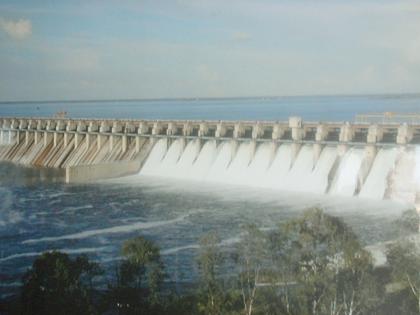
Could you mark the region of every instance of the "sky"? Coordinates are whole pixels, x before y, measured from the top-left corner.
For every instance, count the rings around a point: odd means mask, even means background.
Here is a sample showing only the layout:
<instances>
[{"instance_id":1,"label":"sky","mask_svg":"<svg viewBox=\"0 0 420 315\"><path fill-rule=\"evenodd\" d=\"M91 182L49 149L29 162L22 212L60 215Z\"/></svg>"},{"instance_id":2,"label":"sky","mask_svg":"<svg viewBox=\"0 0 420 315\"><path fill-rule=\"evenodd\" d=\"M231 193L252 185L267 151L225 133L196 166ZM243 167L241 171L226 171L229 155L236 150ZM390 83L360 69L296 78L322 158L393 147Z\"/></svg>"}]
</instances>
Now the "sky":
<instances>
[{"instance_id":1,"label":"sky","mask_svg":"<svg viewBox=\"0 0 420 315\"><path fill-rule=\"evenodd\" d=\"M0 101L166 98L308 95L420 93L420 1L372 0L315 0L136 0L58 1L0 0Z\"/></svg>"}]
</instances>

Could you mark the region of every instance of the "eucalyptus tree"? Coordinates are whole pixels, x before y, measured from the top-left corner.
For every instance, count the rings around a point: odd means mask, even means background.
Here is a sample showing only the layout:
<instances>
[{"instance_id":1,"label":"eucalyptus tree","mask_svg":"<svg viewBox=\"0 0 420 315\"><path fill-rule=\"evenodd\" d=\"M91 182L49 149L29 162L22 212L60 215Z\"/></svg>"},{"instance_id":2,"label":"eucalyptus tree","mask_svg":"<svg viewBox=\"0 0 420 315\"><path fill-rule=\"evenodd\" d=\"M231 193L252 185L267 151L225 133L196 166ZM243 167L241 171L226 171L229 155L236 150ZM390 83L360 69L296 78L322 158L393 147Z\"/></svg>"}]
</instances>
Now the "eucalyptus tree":
<instances>
[{"instance_id":1,"label":"eucalyptus tree","mask_svg":"<svg viewBox=\"0 0 420 315\"><path fill-rule=\"evenodd\" d=\"M164 267L160 255L160 248L151 241L140 236L124 242L121 251L124 258L118 267L117 274L117 284L110 287L111 295L111 301L116 304L114 305L120 314L152 314L158 311L161 305L161 287L164 277Z\"/></svg>"},{"instance_id":2,"label":"eucalyptus tree","mask_svg":"<svg viewBox=\"0 0 420 315\"><path fill-rule=\"evenodd\" d=\"M220 239L216 232L211 232L201 237L199 244L200 244L199 251L197 258L197 263L199 272L201 289L199 293L200 299L198 302L198 308L203 314L216 315L223 314L224 312L226 301L226 296L224 291L223 284L220 278L220 271L224 261L224 257L220 249Z\"/></svg>"},{"instance_id":3,"label":"eucalyptus tree","mask_svg":"<svg viewBox=\"0 0 420 315\"><path fill-rule=\"evenodd\" d=\"M234 253L234 258L238 272L238 283L243 306L243 314L250 315L254 313L257 300L257 294L260 287L261 289L261 282L263 279L263 272L268 260L267 247L267 237L256 225L252 224L244 227L244 231Z\"/></svg>"},{"instance_id":4,"label":"eucalyptus tree","mask_svg":"<svg viewBox=\"0 0 420 315\"><path fill-rule=\"evenodd\" d=\"M21 314L40 314L45 315L52 314L97 314L98 312L92 302L92 279L102 274L102 271L98 264L89 261L86 256L79 256L73 259L64 253L54 251L44 253L34 260L32 267L24 274L21 296Z\"/></svg>"},{"instance_id":5,"label":"eucalyptus tree","mask_svg":"<svg viewBox=\"0 0 420 315\"><path fill-rule=\"evenodd\" d=\"M405 304L409 309L405 309L405 313L415 313L420 314L420 250L419 246L415 241L408 239L402 239L394 243L388 245L387 250L387 261L391 269L392 277L394 284L402 286L402 289L407 288L407 298L409 303ZM413 308L409 306L413 304ZM414 303L409 302L410 300Z\"/></svg>"},{"instance_id":6,"label":"eucalyptus tree","mask_svg":"<svg viewBox=\"0 0 420 315\"><path fill-rule=\"evenodd\" d=\"M282 299L286 314L313 314L348 315L365 314L375 302L376 289L369 286L373 268L371 255L362 246L351 229L339 219L328 215L319 209L312 209L304 212L301 217L281 224L277 230L271 233L270 240L275 279L281 284L280 297Z\"/></svg>"}]
</instances>

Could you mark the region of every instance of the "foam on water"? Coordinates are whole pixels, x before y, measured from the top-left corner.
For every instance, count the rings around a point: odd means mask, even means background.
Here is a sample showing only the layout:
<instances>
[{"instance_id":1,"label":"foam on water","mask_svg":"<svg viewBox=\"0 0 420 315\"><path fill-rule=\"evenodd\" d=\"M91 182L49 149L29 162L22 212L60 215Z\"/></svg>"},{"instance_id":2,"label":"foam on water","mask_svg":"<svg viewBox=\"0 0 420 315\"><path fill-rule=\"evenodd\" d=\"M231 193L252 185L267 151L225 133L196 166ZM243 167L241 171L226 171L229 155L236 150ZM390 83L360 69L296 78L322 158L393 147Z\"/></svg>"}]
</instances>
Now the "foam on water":
<instances>
[{"instance_id":1,"label":"foam on water","mask_svg":"<svg viewBox=\"0 0 420 315\"><path fill-rule=\"evenodd\" d=\"M23 241L22 244L27 244L45 242L52 242L56 241L72 239L72 240L79 239L89 238L94 236L108 234L112 234L129 233L134 231L141 230L149 229L172 224L180 222L184 220L188 215L188 213L177 218L170 220L163 221L143 222L137 222L132 224L116 226L107 228L101 229L88 230L77 233L52 237L44 237L36 239L31 239Z\"/></svg>"}]
</instances>

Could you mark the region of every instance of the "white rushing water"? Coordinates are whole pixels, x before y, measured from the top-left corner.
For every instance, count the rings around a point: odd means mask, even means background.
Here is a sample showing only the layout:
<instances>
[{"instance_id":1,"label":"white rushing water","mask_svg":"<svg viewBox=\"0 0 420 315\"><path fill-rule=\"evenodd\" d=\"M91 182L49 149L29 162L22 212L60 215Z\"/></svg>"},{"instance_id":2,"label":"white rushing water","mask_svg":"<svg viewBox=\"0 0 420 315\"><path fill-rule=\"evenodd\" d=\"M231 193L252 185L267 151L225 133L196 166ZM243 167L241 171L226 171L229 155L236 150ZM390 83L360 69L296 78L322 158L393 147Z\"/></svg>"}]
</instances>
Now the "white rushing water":
<instances>
[{"instance_id":1,"label":"white rushing water","mask_svg":"<svg viewBox=\"0 0 420 315\"><path fill-rule=\"evenodd\" d=\"M154 146L139 175L148 175L208 182L222 183L267 188L275 190L344 196L353 196L358 194L362 198L383 199L390 185L390 181L397 162L397 149L380 149L376 155L370 168L366 172L367 164L365 148L351 148L343 156L339 157L336 146L326 146L319 150L315 150L313 145L296 146L292 144L278 144L270 142L260 143L249 141L242 142L207 140L193 140L177 139L170 143L165 139L160 139ZM417 168L413 170L416 182L420 184L420 149L416 149L415 154Z\"/></svg>"},{"instance_id":2,"label":"white rushing water","mask_svg":"<svg viewBox=\"0 0 420 315\"><path fill-rule=\"evenodd\" d=\"M335 195L352 196L354 195L356 191L359 178L359 174L362 164L364 157L364 149L359 149L353 148L348 151L344 156L341 162L339 167L331 189L330 193Z\"/></svg>"},{"instance_id":3,"label":"white rushing water","mask_svg":"<svg viewBox=\"0 0 420 315\"><path fill-rule=\"evenodd\" d=\"M381 149L378 153L368 176L359 195L361 197L369 198L374 199L381 199L384 197L386 190L388 186L388 177L393 169L394 168L397 155L397 149L393 148L394 149Z\"/></svg>"}]
</instances>

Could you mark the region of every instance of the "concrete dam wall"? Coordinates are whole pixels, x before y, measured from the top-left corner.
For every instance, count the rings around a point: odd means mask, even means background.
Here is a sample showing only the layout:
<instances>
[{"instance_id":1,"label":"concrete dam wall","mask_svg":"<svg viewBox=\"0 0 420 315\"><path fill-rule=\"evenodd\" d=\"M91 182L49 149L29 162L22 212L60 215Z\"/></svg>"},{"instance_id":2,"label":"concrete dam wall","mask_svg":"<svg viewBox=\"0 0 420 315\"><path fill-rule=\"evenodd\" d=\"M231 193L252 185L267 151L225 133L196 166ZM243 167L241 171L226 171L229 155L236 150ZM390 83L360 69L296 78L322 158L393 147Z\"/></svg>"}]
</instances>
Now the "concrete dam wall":
<instances>
[{"instance_id":1,"label":"concrete dam wall","mask_svg":"<svg viewBox=\"0 0 420 315\"><path fill-rule=\"evenodd\" d=\"M389 199L418 203L417 195L420 170L420 150L416 149L420 141L420 125L409 124L329 123L303 122L299 117L293 117L285 122L208 121L169 121L40 119L0 118L0 159L28 166L61 168L66 169L67 182L92 180L133 174L208 182L215 182L288 191L345 196L355 196L374 199Z\"/></svg>"}]
</instances>

